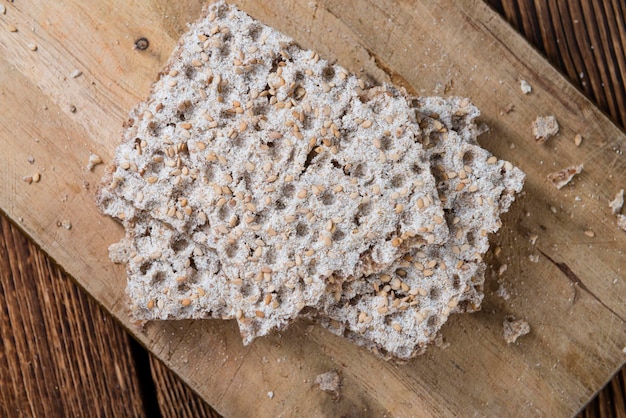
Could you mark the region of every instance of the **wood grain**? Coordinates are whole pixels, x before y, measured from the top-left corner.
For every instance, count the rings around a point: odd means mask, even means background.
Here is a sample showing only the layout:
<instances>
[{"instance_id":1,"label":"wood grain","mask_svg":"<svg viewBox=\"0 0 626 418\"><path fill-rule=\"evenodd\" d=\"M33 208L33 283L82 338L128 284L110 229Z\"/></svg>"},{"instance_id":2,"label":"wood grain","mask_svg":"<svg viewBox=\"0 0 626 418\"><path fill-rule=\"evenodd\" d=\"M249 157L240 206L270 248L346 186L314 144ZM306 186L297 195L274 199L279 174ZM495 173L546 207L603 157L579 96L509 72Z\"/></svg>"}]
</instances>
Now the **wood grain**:
<instances>
[{"instance_id":1,"label":"wood grain","mask_svg":"<svg viewBox=\"0 0 626 418\"><path fill-rule=\"evenodd\" d=\"M551 64L562 71L572 83L620 125L626 128L626 3L619 0L596 1L576 0L554 1L519 0L486 0L489 4L505 16L508 22L536 47L546 55Z\"/></svg>"},{"instance_id":2,"label":"wood grain","mask_svg":"<svg viewBox=\"0 0 626 418\"><path fill-rule=\"evenodd\" d=\"M307 415L357 413L414 415L476 413L501 415L515 410L554 416L574 413L623 361L621 350L624 344L624 284L606 279L620 276L618 260L625 243L607 215L606 199L613 195L624 171L624 162L612 149L624 143L623 135L480 2L371 2L363 0L346 3L318 2L314 9L306 1L293 1L271 8L260 2L241 2L242 7L258 18L295 37L303 45L313 47L355 71L362 68L373 80L387 79L379 67L390 69L392 77L420 93L469 94L483 111L483 120L493 128L483 143L496 154L522 166L529 175L525 196L507 218L507 227L493 240L504 249L494 265L509 263L503 279L514 295L507 305L488 292L483 313L453 319L443 334L454 344L446 351L431 350L426 356L401 367L383 363L310 324L297 324L286 332L243 348L233 323L202 322L152 323L139 330L127 317L123 292L123 271L107 262L105 246L120 236L120 228L92 211L93 190L85 190L84 182L95 183L102 169L90 174L83 169L89 152L96 151L108 161L119 133L117 121L122 120L129 107L147 93L151 77L164 62L177 37L171 30L185 25L148 3L115 3L110 7L96 4L88 10L75 3L46 3L35 8L20 2L6 16L19 30L15 33L0 29L0 45L7 51L0 59L0 98L11 104L0 117L0 145L15 152L10 160L1 154L0 206L14 219L23 217L26 230L169 367L173 368L200 394L227 415L294 413ZM540 112L556 113L563 130L550 147L537 147L529 137L528 123ZM549 170L585 158L585 173L570 190L557 194L543 180ZM311 388L312 377L331 368L342 369L346 384L341 402L333 402ZM514 347L505 347L500 334L503 315L512 313L529 319L534 332ZM528 233L540 233L539 248L557 263L566 263L590 292L576 289L558 267L543 257L538 265L527 264L527 256L537 251L525 241ZM43 173L41 183L28 186L19 179L37 169ZM519 78L530 81L536 92L526 98L519 91ZM135 38L146 36L152 45L145 51L132 50ZM576 132L585 136L584 148L577 149L570 141ZM75 68L82 68L84 77L72 81L65 76ZM72 220L72 231L56 227L57 220ZM597 240L586 239L583 231L593 227ZM508 104L515 104L514 113L499 114ZM36 154L36 167L27 163L28 156ZM49 206L44 212L35 203L43 200ZM37 52L27 49L31 42L39 44Z\"/></svg>"},{"instance_id":3,"label":"wood grain","mask_svg":"<svg viewBox=\"0 0 626 418\"><path fill-rule=\"evenodd\" d=\"M132 359L127 335L94 300L85 294L21 233L2 216L0 222L0 417L63 416L144 416L144 406L137 374ZM123 402L111 401L124 398Z\"/></svg>"}]
</instances>

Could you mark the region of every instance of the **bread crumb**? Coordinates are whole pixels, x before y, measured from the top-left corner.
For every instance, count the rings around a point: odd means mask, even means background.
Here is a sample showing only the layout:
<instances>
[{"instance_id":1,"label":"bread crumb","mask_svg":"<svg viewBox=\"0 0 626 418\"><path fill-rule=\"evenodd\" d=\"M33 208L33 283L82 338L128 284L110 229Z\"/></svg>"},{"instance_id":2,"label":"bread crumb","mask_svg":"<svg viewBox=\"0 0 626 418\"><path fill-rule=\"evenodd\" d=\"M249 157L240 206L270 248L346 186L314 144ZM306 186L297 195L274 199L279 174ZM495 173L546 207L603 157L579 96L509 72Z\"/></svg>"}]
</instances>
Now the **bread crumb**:
<instances>
[{"instance_id":1,"label":"bread crumb","mask_svg":"<svg viewBox=\"0 0 626 418\"><path fill-rule=\"evenodd\" d=\"M0 4L0 14L6 14L6 7L4 5Z\"/></svg>"},{"instance_id":2,"label":"bread crumb","mask_svg":"<svg viewBox=\"0 0 626 418\"><path fill-rule=\"evenodd\" d=\"M609 202L609 206L611 209L613 214L616 214L620 212L623 206L624 202L624 189L621 189L615 196L613 200Z\"/></svg>"},{"instance_id":3,"label":"bread crumb","mask_svg":"<svg viewBox=\"0 0 626 418\"><path fill-rule=\"evenodd\" d=\"M22 176L22 180L28 184L31 184L33 181L33 177L32 175Z\"/></svg>"},{"instance_id":4,"label":"bread crumb","mask_svg":"<svg viewBox=\"0 0 626 418\"><path fill-rule=\"evenodd\" d=\"M495 291L495 295L501 298L505 301L510 299L510 294L506 288L505 289L504 285L500 284L500 285L496 292Z\"/></svg>"},{"instance_id":5,"label":"bread crumb","mask_svg":"<svg viewBox=\"0 0 626 418\"><path fill-rule=\"evenodd\" d=\"M529 333L530 331L530 326L526 321L522 320L517 320L512 316L507 316L503 323L503 332L504 338L508 345L516 342L518 338Z\"/></svg>"},{"instance_id":6,"label":"bread crumb","mask_svg":"<svg viewBox=\"0 0 626 418\"><path fill-rule=\"evenodd\" d=\"M626 231L626 215L617 214L617 226L624 231Z\"/></svg>"},{"instance_id":7,"label":"bread crumb","mask_svg":"<svg viewBox=\"0 0 626 418\"><path fill-rule=\"evenodd\" d=\"M530 236L529 239L530 244L534 246L535 245L537 240L539 236L536 234L534 234Z\"/></svg>"},{"instance_id":8,"label":"bread crumb","mask_svg":"<svg viewBox=\"0 0 626 418\"><path fill-rule=\"evenodd\" d=\"M499 267L498 272L498 276L502 276L506 271L508 269L508 265L507 264L503 264Z\"/></svg>"},{"instance_id":9,"label":"bread crumb","mask_svg":"<svg viewBox=\"0 0 626 418\"><path fill-rule=\"evenodd\" d=\"M8 31L14 33L18 31L18 30L14 25L10 24L7 27Z\"/></svg>"},{"instance_id":10,"label":"bread crumb","mask_svg":"<svg viewBox=\"0 0 626 418\"><path fill-rule=\"evenodd\" d=\"M64 220L62 221L57 221L56 223L57 227L62 227L68 230L72 229L72 225L70 221L68 220Z\"/></svg>"},{"instance_id":11,"label":"bread crumb","mask_svg":"<svg viewBox=\"0 0 626 418\"><path fill-rule=\"evenodd\" d=\"M436 347L442 350L444 350L448 348L451 344L450 342L444 340L443 335L438 333L434 340L434 343Z\"/></svg>"},{"instance_id":12,"label":"bread crumb","mask_svg":"<svg viewBox=\"0 0 626 418\"><path fill-rule=\"evenodd\" d=\"M583 138L582 135L578 134L574 136L574 142L576 146L580 146L582 142Z\"/></svg>"},{"instance_id":13,"label":"bread crumb","mask_svg":"<svg viewBox=\"0 0 626 418\"><path fill-rule=\"evenodd\" d=\"M32 43L30 43L29 42L28 47L31 51L37 51L38 48L36 44Z\"/></svg>"},{"instance_id":14,"label":"bread crumb","mask_svg":"<svg viewBox=\"0 0 626 418\"><path fill-rule=\"evenodd\" d=\"M528 94L532 92L532 88L530 84L525 80L521 80L520 83L520 87L523 94Z\"/></svg>"},{"instance_id":15,"label":"bread crumb","mask_svg":"<svg viewBox=\"0 0 626 418\"><path fill-rule=\"evenodd\" d=\"M315 380L315 384L319 386L320 390L334 394L336 396L340 395L339 394L342 379L339 373L335 370L331 370L331 371L318 375Z\"/></svg>"},{"instance_id":16,"label":"bread crumb","mask_svg":"<svg viewBox=\"0 0 626 418\"><path fill-rule=\"evenodd\" d=\"M532 255L529 255L529 260L534 263L538 263L539 261L539 255L534 254L530 254Z\"/></svg>"},{"instance_id":17,"label":"bread crumb","mask_svg":"<svg viewBox=\"0 0 626 418\"><path fill-rule=\"evenodd\" d=\"M33 156L28 156L27 160L31 165L34 164L35 160Z\"/></svg>"},{"instance_id":18,"label":"bread crumb","mask_svg":"<svg viewBox=\"0 0 626 418\"><path fill-rule=\"evenodd\" d=\"M87 170L92 171L95 166L102 163L102 160L100 156L94 153L90 154L87 166Z\"/></svg>"},{"instance_id":19,"label":"bread crumb","mask_svg":"<svg viewBox=\"0 0 626 418\"><path fill-rule=\"evenodd\" d=\"M75 69L70 73L70 77L72 78L76 78L82 75L82 71L78 70L79 69Z\"/></svg>"},{"instance_id":20,"label":"bread crumb","mask_svg":"<svg viewBox=\"0 0 626 418\"><path fill-rule=\"evenodd\" d=\"M547 178L556 188L560 189L566 185L571 181L574 176L582 172L583 168L583 164L570 166L562 170L549 174Z\"/></svg>"},{"instance_id":21,"label":"bread crumb","mask_svg":"<svg viewBox=\"0 0 626 418\"><path fill-rule=\"evenodd\" d=\"M274 392L273 391L269 391L268 390L267 395L269 399L273 399L274 395Z\"/></svg>"},{"instance_id":22,"label":"bread crumb","mask_svg":"<svg viewBox=\"0 0 626 418\"><path fill-rule=\"evenodd\" d=\"M587 230L583 233L587 236L592 238L595 237L595 232L591 230Z\"/></svg>"},{"instance_id":23,"label":"bread crumb","mask_svg":"<svg viewBox=\"0 0 626 418\"><path fill-rule=\"evenodd\" d=\"M538 116L532 124L532 131L538 144L541 144L547 141L551 137L559 133L559 126L554 116L545 116L547 117Z\"/></svg>"}]
</instances>

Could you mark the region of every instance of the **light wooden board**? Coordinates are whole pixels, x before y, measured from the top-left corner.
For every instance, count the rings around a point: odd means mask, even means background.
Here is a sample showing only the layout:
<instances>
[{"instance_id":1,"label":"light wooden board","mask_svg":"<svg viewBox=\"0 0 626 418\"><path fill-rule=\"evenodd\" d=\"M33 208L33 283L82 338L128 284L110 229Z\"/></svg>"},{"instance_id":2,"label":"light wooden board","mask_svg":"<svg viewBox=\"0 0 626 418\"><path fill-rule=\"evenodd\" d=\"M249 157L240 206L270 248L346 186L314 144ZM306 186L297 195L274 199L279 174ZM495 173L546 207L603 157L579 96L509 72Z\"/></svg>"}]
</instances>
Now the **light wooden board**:
<instances>
[{"instance_id":1,"label":"light wooden board","mask_svg":"<svg viewBox=\"0 0 626 418\"><path fill-rule=\"evenodd\" d=\"M450 347L444 350L433 347L427 354L404 365L388 364L313 325L300 321L285 332L242 347L234 322L186 321L147 324L143 329L131 322L126 311L124 270L108 261L106 247L123 236L121 226L98 214L93 202L94 188L103 172L103 165L90 172L85 169L90 151L109 161L121 132L121 125L131 107L148 94L151 82L170 53L185 24L200 16L201 2L121 1L83 3L73 0L35 4L16 0L0 18L0 207L132 333L225 416L280 415L321 416L357 415L428 416L432 415L567 416L578 410L624 361L626 304L626 233L618 230L606 202L626 183L625 136L539 56L492 11L479 0L443 1L391 0L236 2L254 17L294 37L304 47L317 49L323 56L378 81L393 80L418 93L469 96L483 111L482 119L492 130L482 137L482 144L500 157L512 161L528 174L525 192L504 220L505 226L493 241L503 252L487 257L495 272L504 263L509 267L501 278L490 271L482 313L453 317L442 331ZM542 147L534 143L529 124L538 115L555 114L561 126L561 134ZM345 378L339 402L314 388L315 375L337 368ZM508 313L529 321L533 332L508 347L502 337L502 321ZM584 161L584 173L559 192L544 180L549 172ZM493 294L501 281L512 295L506 302ZM535 89L527 97L519 90L519 79L526 79ZM134 50L134 41L143 36L151 42L146 51ZM41 172L40 183L28 185L21 177ZM579 132L584 138L581 147L574 146L573 137ZM535 246L528 242L531 234L540 235ZM68 220L73 225L69 230L56 223ZM80 78L69 77L75 68L82 71ZM530 263L528 255L539 255L539 263ZM501 111L512 103L512 113Z\"/></svg>"}]
</instances>

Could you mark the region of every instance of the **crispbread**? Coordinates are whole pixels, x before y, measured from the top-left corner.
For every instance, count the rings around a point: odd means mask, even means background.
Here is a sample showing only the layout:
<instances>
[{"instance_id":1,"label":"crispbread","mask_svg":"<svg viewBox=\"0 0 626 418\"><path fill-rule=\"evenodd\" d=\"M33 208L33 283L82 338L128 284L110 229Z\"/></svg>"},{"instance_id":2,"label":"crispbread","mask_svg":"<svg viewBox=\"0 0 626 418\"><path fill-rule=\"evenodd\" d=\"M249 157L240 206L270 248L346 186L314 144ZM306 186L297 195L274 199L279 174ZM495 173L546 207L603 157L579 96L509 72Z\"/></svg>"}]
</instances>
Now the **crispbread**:
<instances>
[{"instance_id":1,"label":"crispbread","mask_svg":"<svg viewBox=\"0 0 626 418\"><path fill-rule=\"evenodd\" d=\"M105 186L99 192L99 203L104 212L135 225L153 219L207 248L207 256L215 257L229 277L242 280L264 296L281 292L295 281L315 289L324 289L326 278L333 275L336 280L378 272L410 249L444 242L448 234L435 186L420 140L421 130L403 92L390 86L379 89L379 95L364 95L361 82L347 71L295 46L291 40L233 8L221 3L210 7L209 17L193 26L183 39L148 101L134 110ZM296 304L282 303L263 316L266 323L275 318L294 318L303 305L315 305L322 292L311 291L311 298ZM142 319L162 318L165 312L133 310ZM175 309L165 317L196 316L191 304L187 310ZM171 288L172 299L180 299ZM173 243L160 242L164 248ZM174 249L171 257L180 257ZM134 240L132 231L126 239Z\"/></svg>"},{"instance_id":2,"label":"crispbread","mask_svg":"<svg viewBox=\"0 0 626 418\"><path fill-rule=\"evenodd\" d=\"M487 234L500 228L499 214L507 209L524 176L508 162L499 161L477 145L476 109L467 99L413 98L394 86L369 88L351 73L295 46L292 40L222 2L210 6L207 18L193 25L181 41L148 100L132 111L123 140L97 198L102 211L123 221L127 236L111 248L111 259L127 263L130 310L137 319L236 318L245 343L291 323L300 315L315 315L324 325L385 357L409 358L422 351L451 313L479 309L485 268L481 257L488 247Z\"/></svg>"},{"instance_id":3,"label":"crispbread","mask_svg":"<svg viewBox=\"0 0 626 418\"><path fill-rule=\"evenodd\" d=\"M474 120L480 112L465 99L418 98L413 101L420 116L424 143L432 163L432 167L446 212L446 220L450 230L449 240L442 246L432 245L423 250L410 252L382 274L369 276L363 280L347 281L336 287L316 314L322 325L336 333L344 336L386 358L408 359L423 352L427 344L432 341L451 313L474 311L480 308L485 267L481 257L489 248L488 233L496 232L500 226L499 214L508 210L515 193L521 191L524 177L522 172L507 162L499 160L477 145L476 138L478 132ZM459 187L464 178L470 180L465 186Z\"/></svg>"}]
</instances>

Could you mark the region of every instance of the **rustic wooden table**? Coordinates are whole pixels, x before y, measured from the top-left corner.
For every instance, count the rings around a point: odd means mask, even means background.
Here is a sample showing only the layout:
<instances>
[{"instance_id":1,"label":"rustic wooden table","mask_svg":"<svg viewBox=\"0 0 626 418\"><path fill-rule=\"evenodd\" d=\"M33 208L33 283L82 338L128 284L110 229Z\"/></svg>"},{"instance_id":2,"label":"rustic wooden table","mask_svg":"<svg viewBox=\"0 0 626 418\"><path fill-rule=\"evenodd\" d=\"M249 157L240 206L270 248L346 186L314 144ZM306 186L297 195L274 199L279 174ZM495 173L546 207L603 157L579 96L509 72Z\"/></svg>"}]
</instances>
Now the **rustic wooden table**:
<instances>
[{"instance_id":1,"label":"rustic wooden table","mask_svg":"<svg viewBox=\"0 0 626 418\"><path fill-rule=\"evenodd\" d=\"M85 293L48 257L2 214L0 223L0 416L219 416L172 373L137 343L90 297ZM548 2L528 0L488 0L491 6L502 15L539 50L620 127L626 126L626 3L622 0L605 0L601 1L569 0ZM626 417L626 369L622 368L580 414L586 417Z\"/></svg>"}]
</instances>

